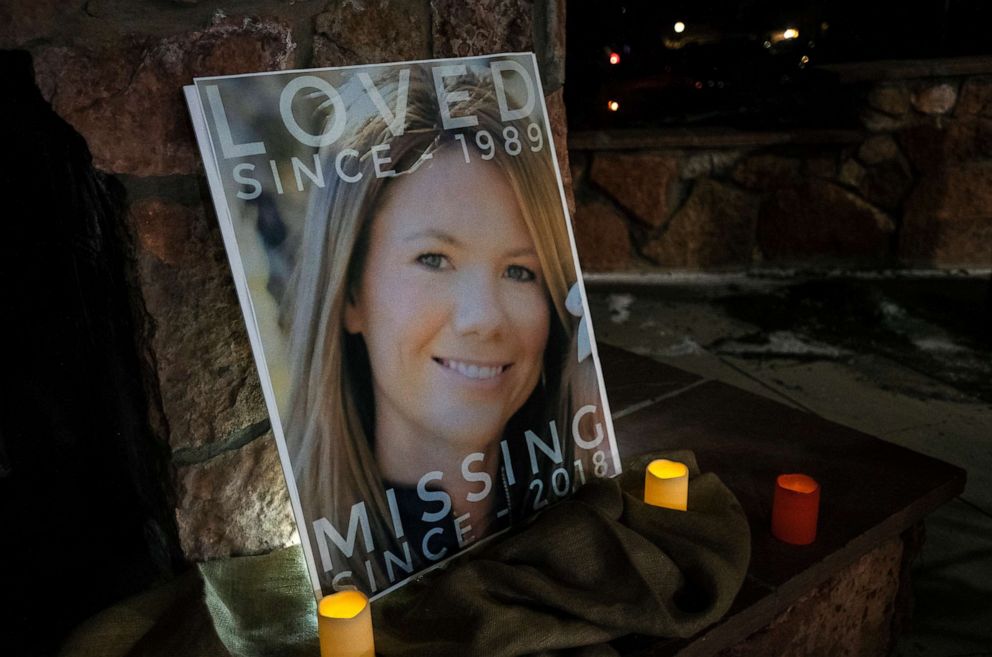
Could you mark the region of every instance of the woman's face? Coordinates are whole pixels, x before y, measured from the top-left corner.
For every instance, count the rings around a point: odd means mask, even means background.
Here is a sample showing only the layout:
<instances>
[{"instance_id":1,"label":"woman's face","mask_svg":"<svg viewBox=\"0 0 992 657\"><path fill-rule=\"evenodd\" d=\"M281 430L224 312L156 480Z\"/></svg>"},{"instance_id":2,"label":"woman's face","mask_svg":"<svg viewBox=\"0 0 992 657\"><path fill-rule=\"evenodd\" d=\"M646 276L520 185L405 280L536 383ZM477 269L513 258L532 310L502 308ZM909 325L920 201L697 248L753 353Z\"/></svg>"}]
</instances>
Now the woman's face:
<instances>
[{"instance_id":1,"label":"woman's face","mask_svg":"<svg viewBox=\"0 0 992 657\"><path fill-rule=\"evenodd\" d=\"M351 333L361 333L368 348L375 399L377 441L398 437L430 443L441 440L468 453L479 450L501 436L507 422L529 397L540 379L544 351L548 338L550 313L545 284L534 243L522 219L513 192L497 165L477 159L466 165L459 149L445 148L420 169L391 183L373 219L362 278L345 314L345 328Z\"/></svg>"}]
</instances>

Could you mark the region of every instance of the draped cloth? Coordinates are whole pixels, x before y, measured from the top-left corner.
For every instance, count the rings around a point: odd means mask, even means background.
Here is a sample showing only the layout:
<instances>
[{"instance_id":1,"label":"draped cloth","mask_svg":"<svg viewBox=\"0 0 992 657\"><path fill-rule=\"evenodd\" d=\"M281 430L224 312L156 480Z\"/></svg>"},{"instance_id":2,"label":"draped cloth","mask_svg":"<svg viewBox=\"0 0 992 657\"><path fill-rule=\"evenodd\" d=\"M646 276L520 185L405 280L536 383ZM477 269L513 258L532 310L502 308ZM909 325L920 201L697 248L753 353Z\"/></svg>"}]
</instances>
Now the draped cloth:
<instances>
[{"instance_id":1,"label":"draped cloth","mask_svg":"<svg viewBox=\"0 0 992 657\"><path fill-rule=\"evenodd\" d=\"M750 528L738 501L714 474L701 474L690 451L632 458L620 478L590 482L569 499L546 509L530 522L375 601L372 606L377 654L383 657L501 657L534 656L603 657L620 654L611 642L631 634L666 638L689 637L723 617L743 583L750 556ZM299 546L258 557L238 557L199 564L203 594L181 598L135 644L132 631L124 649L113 651L104 626L99 652L86 652L87 639L76 632L61 657L113 656L162 657L181 653L190 657L264 657L318 656L314 601ZM642 502L644 469L651 459L663 457L687 463L690 474L688 511L655 508ZM175 636L185 628L197 628L202 636Z\"/></svg>"},{"instance_id":2,"label":"draped cloth","mask_svg":"<svg viewBox=\"0 0 992 657\"><path fill-rule=\"evenodd\" d=\"M546 510L529 526L434 577L410 584L373 605L377 653L389 657L484 655L488 657L514 657L522 655L617 655L607 642L632 633L656 637L689 637L724 616L744 580L750 555L750 528L736 497L712 474L700 474L692 453L682 452L664 456L687 464L690 471L688 510L684 512L654 507L643 503L644 468L658 454L635 458L617 480L598 480L580 489L574 497Z\"/></svg>"}]
</instances>

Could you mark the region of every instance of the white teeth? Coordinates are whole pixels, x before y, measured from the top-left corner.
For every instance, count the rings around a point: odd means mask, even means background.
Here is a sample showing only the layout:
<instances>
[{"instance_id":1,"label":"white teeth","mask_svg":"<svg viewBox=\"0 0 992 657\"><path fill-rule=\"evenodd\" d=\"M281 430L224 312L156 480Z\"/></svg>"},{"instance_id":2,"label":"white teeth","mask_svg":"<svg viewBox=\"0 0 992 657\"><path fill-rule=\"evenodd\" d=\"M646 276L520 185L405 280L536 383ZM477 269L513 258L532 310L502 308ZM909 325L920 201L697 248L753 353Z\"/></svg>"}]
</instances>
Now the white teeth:
<instances>
[{"instance_id":1,"label":"white teeth","mask_svg":"<svg viewBox=\"0 0 992 657\"><path fill-rule=\"evenodd\" d=\"M440 360L439 362L447 368L456 371L467 378L481 380L490 379L500 375L506 366L496 366L490 367L474 365L452 360Z\"/></svg>"}]
</instances>

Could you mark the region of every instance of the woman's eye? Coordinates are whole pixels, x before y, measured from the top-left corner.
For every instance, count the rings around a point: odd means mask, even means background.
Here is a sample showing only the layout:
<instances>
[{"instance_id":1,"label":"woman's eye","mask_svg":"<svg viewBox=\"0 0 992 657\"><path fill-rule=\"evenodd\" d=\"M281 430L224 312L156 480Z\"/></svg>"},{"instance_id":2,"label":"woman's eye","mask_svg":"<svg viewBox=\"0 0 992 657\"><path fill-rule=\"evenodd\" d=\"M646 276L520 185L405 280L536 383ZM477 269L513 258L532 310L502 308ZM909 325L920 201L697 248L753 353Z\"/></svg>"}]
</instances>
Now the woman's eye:
<instances>
[{"instance_id":1,"label":"woman's eye","mask_svg":"<svg viewBox=\"0 0 992 657\"><path fill-rule=\"evenodd\" d=\"M509 279L518 281L527 282L536 280L536 275L534 271L526 267L519 265L510 265L507 269L505 275Z\"/></svg>"},{"instance_id":2,"label":"woman's eye","mask_svg":"<svg viewBox=\"0 0 992 657\"><path fill-rule=\"evenodd\" d=\"M445 255L437 253L425 253L417 256L416 261L420 264L430 269L435 269L439 270L443 269L447 269L450 265Z\"/></svg>"}]
</instances>

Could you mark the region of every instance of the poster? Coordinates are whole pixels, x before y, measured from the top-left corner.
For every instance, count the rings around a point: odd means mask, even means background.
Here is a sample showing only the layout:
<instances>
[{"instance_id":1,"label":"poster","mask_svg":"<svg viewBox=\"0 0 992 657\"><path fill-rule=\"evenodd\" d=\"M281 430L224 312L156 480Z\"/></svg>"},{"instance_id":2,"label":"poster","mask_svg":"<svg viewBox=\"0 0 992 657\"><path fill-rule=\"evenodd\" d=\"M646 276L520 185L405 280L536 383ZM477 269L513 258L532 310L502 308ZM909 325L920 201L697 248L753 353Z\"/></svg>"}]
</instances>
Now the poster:
<instances>
[{"instance_id":1,"label":"poster","mask_svg":"<svg viewBox=\"0 0 992 657\"><path fill-rule=\"evenodd\" d=\"M195 79L186 94L262 385L315 593L358 587L373 598L524 521L593 478L616 476L620 463L534 55L506 55Z\"/></svg>"}]
</instances>

